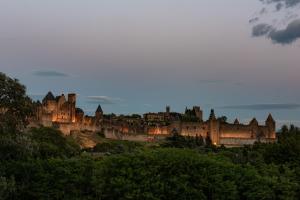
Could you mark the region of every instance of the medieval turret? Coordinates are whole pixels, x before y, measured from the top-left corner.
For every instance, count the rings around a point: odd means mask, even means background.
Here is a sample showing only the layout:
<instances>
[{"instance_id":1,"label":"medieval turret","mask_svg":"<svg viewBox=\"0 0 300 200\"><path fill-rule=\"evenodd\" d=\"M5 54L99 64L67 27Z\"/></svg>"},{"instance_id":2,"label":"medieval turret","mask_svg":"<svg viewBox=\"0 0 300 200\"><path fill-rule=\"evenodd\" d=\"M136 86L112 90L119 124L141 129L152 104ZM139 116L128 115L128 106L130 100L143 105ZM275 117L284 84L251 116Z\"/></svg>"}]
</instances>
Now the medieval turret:
<instances>
[{"instance_id":1,"label":"medieval turret","mask_svg":"<svg viewBox=\"0 0 300 200\"><path fill-rule=\"evenodd\" d=\"M56 100L58 104L58 106L59 108L66 103L66 99L64 94L60 95L62 96L58 96L57 95Z\"/></svg>"},{"instance_id":2,"label":"medieval turret","mask_svg":"<svg viewBox=\"0 0 300 200\"><path fill-rule=\"evenodd\" d=\"M100 105L99 104L95 113L99 113L103 114L103 111Z\"/></svg>"},{"instance_id":3,"label":"medieval turret","mask_svg":"<svg viewBox=\"0 0 300 200\"><path fill-rule=\"evenodd\" d=\"M265 124L268 128L269 133L269 137L274 138L276 137L275 133L276 127L276 123L271 114L269 114L265 122Z\"/></svg>"},{"instance_id":4,"label":"medieval turret","mask_svg":"<svg viewBox=\"0 0 300 200\"><path fill-rule=\"evenodd\" d=\"M55 101L55 98L52 92L50 91L49 91L42 101L44 104L48 101Z\"/></svg>"},{"instance_id":5,"label":"medieval turret","mask_svg":"<svg viewBox=\"0 0 300 200\"><path fill-rule=\"evenodd\" d=\"M101 120L103 116L103 111L100 105L98 105L96 112L95 110L95 114L96 120L97 122Z\"/></svg>"},{"instance_id":6,"label":"medieval turret","mask_svg":"<svg viewBox=\"0 0 300 200\"><path fill-rule=\"evenodd\" d=\"M168 114L169 116L170 112L170 106L166 106L166 114Z\"/></svg>"},{"instance_id":7,"label":"medieval turret","mask_svg":"<svg viewBox=\"0 0 300 200\"><path fill-rule=\"evenodd\" d=\"M203 119L203 113L200 107L198 106L194 106L193 109L194 112L196 117L197 117L199 121L202 121Z\"/></svg>"},{"instance_id":8,"label":"medieval turret","mask_svg":"<svg viewBox=\"0 0 300 200\"><path fill-rule=\"evenodd\" d=\"M76 122L76 94L72 93L71 93L69 94L68 95L68 101L70 108L69 107L71 119L72 122Z\"/></svg>"},{"instance_id":9,"label":"medieval turret","mask_svg":"<svg viewBox=\"0 0 300 200\"><path fill-rule=\"evenodd\" d=\"M236 118L234 122L235 126L236 125L240 124L238 119Z\"/></svg>"},{"instance_id":10,"label":"medieval turret","mask_svg":"<svg viewBox=\"0 0 300 200\"><path fill-rule=\"evenodd\" d=\"M219 138L220 132L220 123L217 119L216 117L213 109L211 109L211 111L209 119L209 136L211 140L214 145L219 145L220 141L219 140L220 136Z\"/></svg>"},{"instance_id":11,"label":"medieval turret","mask_svg":"<svg viewBox=\"0 0 300 200\"><path fill-rule=\"evenodd\" d=\"M68 102L71 103L76 104L76 94L72 93L71 93L69 94L68 95Z\"/></svg>"},{"instance_id":12,"label":"medieval turret","mask_svg":"<svg viewBox=\"0 0 300 200\"><path fill-rule=\"evenodd\" d=\"M258 126L258 122L256 118L254 118L250 121L249 125L254 126Z\"/></svg>"},{"instance_id":13,"label":"medieval turret","mask_svg":"<svg viewBox=\"0 0 300 200\"><path fill-rule=\"evenodd\" d=\"M266 123L267 126L269 124L274 125L275 124L275 120L273 118L271 114L269 114L267 118L265 123Z\"/></svg>"},{"instance_id":14,"label":"medieval turret","mask_svg":"<svg viewBox=\"0 0 300 200\"><path fill-rule=\"evenodd\" d=\"M259 128L259 124L256 118L254 118L250 121L249 126L250 127L252 134L252 136L257 138L260 139L261 135L262 134L258 132Z\"/></svg>"},{"instance_id":15,"label":"medieval turret","mask_svg":"<svg viewBox=\"0 0 300 200\"><path fill-rule=\"evenodd\" d=\"M214 109L211 109L209 120L211 121L212 120L216 120L216 115L215 117Z\"/></svg>"},{"instance_id":16,"label":"medieval turret","mask_svg":"<svg viewBox=\"0 0 300 200\"><path fill-rule=\"evenodd\" d=\"M36 105L38 106L42 106L42 102L41 104L40 100L37 100Z\"/></svg>"}]
</instances>

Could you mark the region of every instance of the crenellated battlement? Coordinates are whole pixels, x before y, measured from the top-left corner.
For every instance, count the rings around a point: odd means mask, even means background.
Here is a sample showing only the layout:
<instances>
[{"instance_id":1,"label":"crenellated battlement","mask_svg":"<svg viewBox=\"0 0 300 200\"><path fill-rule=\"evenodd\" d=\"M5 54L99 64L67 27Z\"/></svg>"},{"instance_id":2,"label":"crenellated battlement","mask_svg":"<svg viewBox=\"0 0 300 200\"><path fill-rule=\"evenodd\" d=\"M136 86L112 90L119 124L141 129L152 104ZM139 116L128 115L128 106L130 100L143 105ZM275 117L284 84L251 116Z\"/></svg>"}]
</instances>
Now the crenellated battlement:
<instances>
[{"instance_id":1,"label":"crenellated battlement","mask_svg":"<svg viewBox=\"0 0 300 200\"><path fill-rule=\"evenodd\" d=\"M104 115L100 104L97 108L94 116L86 116L83 110L76 107L76 94L69 94L67 99L64 94L55 97L50 91L41 102L37 103L36 123L45 126L51 126L60 129L63 133L67 135L74 131L88 130L94 132L99 131L103 131L108 135L126 135L131 137L120 137L123 138L131 138L140 135L148 135L149 137L168 136L175 132L181 135L194 137L199 136L205 138L209 137L214 145L238 146L246 144L252 144L257 141L264 142L271 142L276 140L276 123L271 114L267 117L265 124L260 125L254 117L248 124L241 124L237 118L233 123L229 123L223 118L218 118L212 109L209 118L205 121L203 118L203 112L199 106L195 106L191 109L186 108L184 113L172 112L170 106L167 106L165 112L151 113L147 113L142 116L136 115L128 116Z\"/></svg>"}]
</instances>

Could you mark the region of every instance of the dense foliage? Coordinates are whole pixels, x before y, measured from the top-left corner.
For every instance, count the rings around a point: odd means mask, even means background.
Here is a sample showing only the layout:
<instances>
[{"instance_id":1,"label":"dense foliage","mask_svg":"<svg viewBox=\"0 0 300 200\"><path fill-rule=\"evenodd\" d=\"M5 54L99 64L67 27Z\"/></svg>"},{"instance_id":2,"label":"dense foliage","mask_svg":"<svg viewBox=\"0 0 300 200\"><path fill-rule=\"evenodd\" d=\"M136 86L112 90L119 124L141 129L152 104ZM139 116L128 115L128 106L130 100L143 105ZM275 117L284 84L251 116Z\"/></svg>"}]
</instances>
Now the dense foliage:
<instances>
[{"instance_id":1,"label":"dense foliage","mask_svg":"<svg viewBox=\"0 0 300 200\"><path fill-rule=\"evenodd\" d=\"M298 156L300 155L300 132L295 128L289 129L285 132L281 131L278 143L274 144L257 144L253 146L232 149L191 146L184 147L186 140L181 147L150 147L143 144L132 142L105 141L89 151L85 150L80 154L78 147L70 138L64 138L58 131L47 128L32 129L28 134L29 142L34 150L30 154L22 153L23 143L16 143L14 148L10 148L5 151L11 150L20 156L2 157L0 165L0 194L2 199L181 199L293 199L299 199L300 183L300 165ZM1 146L1 156L4 156L5 146ZM100 156L93 156L96 152L105 153Z\"/></svg>"},{"instance_id":2,"label":"dense foliage","mask_svg":"<svg viewBox=\"0 0 300 200\"><path fill-rule=\"evenodd\" d=\"M4 74L0 72L0 134L5 134L7 133L12 134L23 129L26 126L28 117L30 117L31 113L33 107L31 99L26 95L26 89L24 85L20 84L18 80L9 78Z\"/></svg>"},{"instance_id":3,"label":"dense foliage","mask_svg":"<svg viewBox=\"0 0 300 200\"><path fill-rule=\"evenodd\" d=\"M95 146L95 147L91 149L87 149L88 152L101 153L103 153L107 155L114 154L118 154L126 152L129 153L130 151L130 153L143 148L143 146L142 144L137 142L121 141L108 141L106 142L100 143Z\"/></svg>"},{"instance_id":4,"label":"dense foliage","mask_svg":"<svg viewBox=\"0 0 300 200\"><path fill-rule=\"evenodd\" d=\"M240 148L214 147L209 138L198 137L194 138L181 136L175 133L164 142L151 144L123 141L111 141L103 138L103 142L90 149L80 149L72 138L63 136L59 131L49 128L39 128L23 131L14 126L7 128L11 119L7 117L8 121L0 121L2 128L0 134L0 200L16 200L23 199L27 200L52 199L88 200L97 199L105 200L122 199L169 200L167 199L182 200L186 199L197 200L261 200L286 199L295 200L300 198L300 130L293 126L289 128L284 126L278 134L278 142L273 144L257 144ZM8 79L2 75L9 85L16 84L22 88L15 80ZM18 121L23 125L22 121L26 118L27 114L17 120L13 119L12 124ZM16 100L12 100L0 105L9 106L9 102L13 104ZM26 95L22 92L21 99L26 100ZM26 105L23 113L27 113ZM17 97L13 95L8 98Z\"/></svg>"}]
</instances>

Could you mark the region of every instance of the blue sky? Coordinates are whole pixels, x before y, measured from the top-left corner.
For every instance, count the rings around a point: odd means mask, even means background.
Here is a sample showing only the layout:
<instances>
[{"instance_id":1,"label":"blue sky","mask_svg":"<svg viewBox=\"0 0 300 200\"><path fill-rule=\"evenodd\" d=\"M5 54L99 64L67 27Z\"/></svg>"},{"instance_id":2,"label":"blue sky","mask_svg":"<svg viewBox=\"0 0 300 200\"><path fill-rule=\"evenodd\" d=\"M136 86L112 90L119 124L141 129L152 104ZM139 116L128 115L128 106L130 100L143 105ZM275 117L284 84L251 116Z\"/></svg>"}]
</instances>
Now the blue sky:
<instances>
[{"instance_id":1,"label":"blue sky","mask_svg":"<svg viewBox=\"0 0 300 200\"><path fill-rule=\"evenodd\" d=\"M166 105L170 105L173 111L183 112L186 106L198 105L204 108L206 118L210 109L215 107L217 115L227 115L231 121L236 117L245 122L255 116L260 120L264 120L270 111L280 123L292 123L300 125L300 95L298 86L300 85L300 55L300 44L298 40L287 44L279 42L269 35L258 37L252 36L252 27L260 23L267 23L274 28L285 29L294 18L288 16L287 12L296 13L298 6L289 7L281 12L274 12L274 5L263 5L260 1L238 0L215 1L209 0L92 0L85 1L77 0L22 0L0 0L0 70L21 80L27 87L28 93L35 98L39 98L51 90L57 95L70 92L78 93L78 105L89 113L93 112L99 102L105 112L126 113L140 113L163 110ZM253 25L249 20L258 18ZM267 12L261 14L262 8L266 8Z\"/></svg>"}]
</instances>

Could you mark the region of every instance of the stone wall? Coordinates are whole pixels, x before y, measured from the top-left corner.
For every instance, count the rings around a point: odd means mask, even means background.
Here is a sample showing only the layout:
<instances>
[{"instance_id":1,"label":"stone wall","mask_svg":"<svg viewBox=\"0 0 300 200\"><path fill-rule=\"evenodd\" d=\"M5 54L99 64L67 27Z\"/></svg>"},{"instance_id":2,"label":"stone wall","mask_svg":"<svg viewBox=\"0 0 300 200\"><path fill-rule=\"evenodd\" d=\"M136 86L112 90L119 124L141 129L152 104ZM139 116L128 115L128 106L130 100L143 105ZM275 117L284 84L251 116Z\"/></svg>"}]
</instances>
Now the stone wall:
<instances>
[{"instance_id":1,"label":"stone wall","mask_svg":"<svg viewBox=\"0 0 300 200\"><path fill-rule=\"evenodd\" d=\"M254 143L259 141L263 143L272 143L276 141L276 139L259 139L261 140L256 139L240 138L220 138L220 144L224 145L228 147L236 147L246 145L253 145Z\"/></svg>"},{"instance_id":2,"label":"stone wall","mask_svg":"<svg viewBox=\"0 0 300 200\"><path fill-rule=\"evenodd\" d=\"M105 137L105 138L117 140L122 140L133 141L137 141L144 142L149 141L149 137L150 138L148 134L142 134L136 135L128 134L124 134L118 131L116 131L112 129L105 129L104 133Z\"/></svg>"},{"instance_id":3,"label":"stone wall","mask_svg":"<svg viewBox=\"0 0 300 200\"><path fill-rule=\"evenodd\" d=\"M207 123L197 122L182 122L181 125L180 134L184 136L198 136L207 137L207 136L209 133L209 128Z\"/></svg>"},{"instance_id":4,"label":"stone wall","mask_svg":"<svg viewBox=\"0 0 300 200\"><path fill-rule=\"evenodd\" d=\"M220 137L223 138L249 138L247 139L253 138L256 136L253 131L251 127L247 125L235 124L221 124L220 127Z\"/></svg>"}]
</instances>

